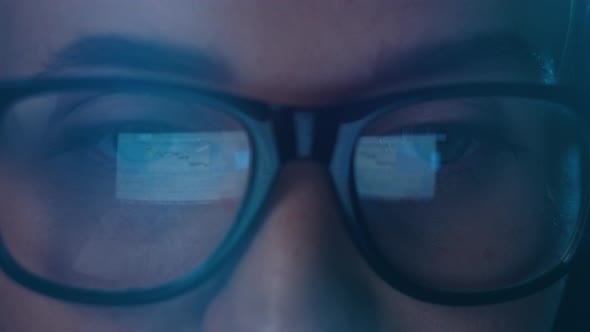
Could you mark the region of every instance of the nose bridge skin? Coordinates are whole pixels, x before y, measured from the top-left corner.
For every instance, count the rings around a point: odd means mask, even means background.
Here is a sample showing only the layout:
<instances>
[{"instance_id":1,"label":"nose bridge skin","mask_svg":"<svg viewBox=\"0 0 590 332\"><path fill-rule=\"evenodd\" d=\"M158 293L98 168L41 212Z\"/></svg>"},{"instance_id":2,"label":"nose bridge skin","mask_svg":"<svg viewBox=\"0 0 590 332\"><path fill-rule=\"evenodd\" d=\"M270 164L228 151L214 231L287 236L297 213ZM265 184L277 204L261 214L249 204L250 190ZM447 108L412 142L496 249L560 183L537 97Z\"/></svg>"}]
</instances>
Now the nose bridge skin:
<instances>
[{"instance_id":1,"label":"nose bridge skin","mask_svg":"<svg viewBox=\"0 0 590 332\"><path fill-rule=\"evenodd\" d=\"M355 250L342 224L334 195L331 191L327 171L313 162L305 161L295 161L285 166L280 175L273 192L272 203L257 233L237 264L224 289L212 300L203 320L204 332L247 331L376 331L376 298L371 290L367 279L372 277L364 262Z\"/></svg>"}]
</instances>

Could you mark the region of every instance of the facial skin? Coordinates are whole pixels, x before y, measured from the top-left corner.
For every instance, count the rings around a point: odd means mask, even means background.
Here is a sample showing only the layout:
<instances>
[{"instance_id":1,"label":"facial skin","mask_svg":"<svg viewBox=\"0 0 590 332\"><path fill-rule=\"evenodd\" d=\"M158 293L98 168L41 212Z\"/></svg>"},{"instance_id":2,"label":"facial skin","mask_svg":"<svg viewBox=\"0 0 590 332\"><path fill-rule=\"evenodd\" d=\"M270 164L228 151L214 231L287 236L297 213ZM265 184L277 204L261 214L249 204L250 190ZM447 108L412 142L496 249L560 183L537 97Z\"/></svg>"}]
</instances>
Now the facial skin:
<instances>
[{"instance_id":1,"label":"facial skin","mask_svg":"<svg viewBox=\"0 0 590 332\"><path fill-rule=\"evenodd\" d=\"M176 78L268 102L301 105L312 105L424 85L469 80L498 80L539 81L543 79L533 68L500 53L480 60L463 59L442 68L408 69L410 60L429 58L432 49L500 31L527 40L540 56L554 49L556 42L549 36L546 43L531 31L539 31L540 16L521 2L501 0L340 1L207 0L133 1L128 0L78 1L71 0L15 1L1 0L0 5L0 77L4 79L28 77L39 73L60 51L82 38L105 35L160 42L213 56L227 68L224 74L211 79L171 75ZM478 307L451 307L424 303L405 296L383 282L364 262L343 229L334 194L329 188L327 171L319 165L307 162L295 162L284 167L273 193L273 202L258 233L239 261L224 275L203 288L165 302L146 306L122 308L95 307L67 303L41 296L18 286L4 276L0 276L0 331L206 331L455 331L550 331L560 299L563 282L530 297L508 303ZM138 75L159 75L150 72L108 67L75 66L52 74L60 76L119 72ZM36 208L15 205L10 213L16 219L22 211ZM565 14L555 8L546 12Z\"/></svg>"}]
</instances>

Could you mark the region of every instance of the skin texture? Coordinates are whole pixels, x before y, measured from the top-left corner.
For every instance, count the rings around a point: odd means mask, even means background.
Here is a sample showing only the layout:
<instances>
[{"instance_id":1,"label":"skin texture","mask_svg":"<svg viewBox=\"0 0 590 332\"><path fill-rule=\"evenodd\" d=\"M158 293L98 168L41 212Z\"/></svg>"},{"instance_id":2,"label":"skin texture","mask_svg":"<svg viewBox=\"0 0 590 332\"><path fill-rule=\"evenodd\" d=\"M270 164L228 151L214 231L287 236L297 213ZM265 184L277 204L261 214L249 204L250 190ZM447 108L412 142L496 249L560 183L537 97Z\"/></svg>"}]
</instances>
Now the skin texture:
<instances>
[{"instance_id":1,"label":"skin texture","mask_svg":"<svg viewBox=\"0 0 590 332\"><path fill-rule=\"evenodd\" d=\"M68 0L14 1L0 0L0 75L2 79L27 77L38 73L59 50L81 37L106 34L158 41L215 55L227 66L229 74L222 79L202 80L194 76L187 79L227 92L275 103L310 105L428 84L483 79L538 81L543 79L529 70L509 62L490 62L423 75L404 72L397 67L405 55L436 44L468 38L473 34L501 30L520 36L530 42L539 54L553 50L558 43L549 36L543 41L530 31L541 31L537 25L544 14L528 11L523 4L510 0L342 1L205 0L135 1L126 0L80 1ZM267 212L261 228L240 259L224 275L203 288L164 303L130 308L103 308L66 303L40 296L22 288L0 274L0 331L24 332L45 331L216 331L455 331L550 331L559 304L563 281L533 296L508 303L479 307L449 307L425 303L406 297L380 280L357 253L342 226L334 195L329 188L327 171L320 166L306 161L285 166L273 191L273 203ZM27 213L42 213L43 207L27 206L24 198L6 213L14 219ZM95 69L76 68L60 74L102 73L110 68ZM18 198L25 193L1 191L0 198ZM381 69L387 63L394 74L384 80ZM12 180L2 178L0 182L9 187Z\"/></svg>"}]
</instances>

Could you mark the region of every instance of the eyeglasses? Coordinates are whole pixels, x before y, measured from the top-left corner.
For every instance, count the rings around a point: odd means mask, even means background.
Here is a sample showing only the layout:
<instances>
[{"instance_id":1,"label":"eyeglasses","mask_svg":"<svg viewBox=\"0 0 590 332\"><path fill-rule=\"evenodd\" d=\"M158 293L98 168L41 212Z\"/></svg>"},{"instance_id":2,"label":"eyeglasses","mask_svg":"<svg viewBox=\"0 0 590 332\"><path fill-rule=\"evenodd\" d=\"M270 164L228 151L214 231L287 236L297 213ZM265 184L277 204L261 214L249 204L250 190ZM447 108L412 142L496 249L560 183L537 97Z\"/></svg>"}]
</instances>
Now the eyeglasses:
<instances>
[{"instance_id":1,"label":"eyeglasses","mask_svg":"<svg viewBox=\"0 0 590 332\"><path fill-rule=\"evenodd\" d=\"M528 295L549 286L566 274L582 236L587 204L588 139L585 128L587 105L579 93L561 87L529 84L479 83L424 88L345 104L304 109L274 106L181 84L121 78L74 78L0 82L0 175L1 181L0 268L17 283L46 295L72 301L109 305L138 304L164 300L199 286L236 257L254 234L275 178L282 165L290 160L306 158L322 163L329 169L349 236L367 262L386 283L411 297L434 303L464 305L499 303Z\"/></svg>"}]
</instances>

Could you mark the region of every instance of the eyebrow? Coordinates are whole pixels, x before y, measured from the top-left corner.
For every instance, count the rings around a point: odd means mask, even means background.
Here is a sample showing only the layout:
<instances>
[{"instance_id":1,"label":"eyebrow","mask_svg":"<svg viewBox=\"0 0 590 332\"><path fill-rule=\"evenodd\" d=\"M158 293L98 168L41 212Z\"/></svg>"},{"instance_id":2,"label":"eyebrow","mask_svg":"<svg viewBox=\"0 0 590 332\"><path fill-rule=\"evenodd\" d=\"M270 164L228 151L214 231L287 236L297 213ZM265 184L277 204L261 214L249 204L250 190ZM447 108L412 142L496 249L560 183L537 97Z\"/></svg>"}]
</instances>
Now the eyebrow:
<instances>
[{"instance_id":1,"label":"eyebrow","mask_svg":"<svg viewBox=\"0 0 590 332\"><path fill-rule=\"evenodd\" d=\"M552 60L549 56L540 54L526 39L511 32L499 31L478 33L464 39L445 41L416 48L391 57L384 57L377 65L374 72L374 80L377 84L395 81L403 81L426 77L438 77L454 73L461 70L496 70L501 68L514 69L516 73L528 73L533 75L535 79L541 80L546 83L552 83L555 79L555 73Z\"/></svg>"},{"instance_id":2,"label":"eyebrow","mask_svg":"<svg viewBox=\"0 0 590 332\"><path fill-rule=\"evenodd\" d=\"M213 81L226 81L230 79L229 65L223 63L219 57L206 52L182 47L152 40L131 38L118 35L94 35L77 40L58 51L46 65L39 76L49 75L70 69L81 69L104 68L144 71L150 73L167 74L194 79Z\"/></svg>"},{"instance_id":3,"label":"eyebrow","mask_svg":"<svg viewBox=\"0 0 590 332\"><path fill-rule=\"evenodd\" d=\"M401 82L430 77L440 77L464 70L481 69L493 70L489 65L515 68L519 73L530 73L546 83L555 81L553 66L550 58L541 56L525 39L513 33L502 31L492 31L472 35L464 39L446 40L404 51L392 50L393 55L387 55L385 50L375 66L371 86L386 86L396 82ZM160 41L134 38L113 34L88 36L75 41L56 53L38 76L50 75L70 69L91 69L106 68L141 71L156 74L169 74L194 80L227 83L232 77L229 64L223 62L221 58L209 52L185 48Z\"/></svg>"}]
</instances>

